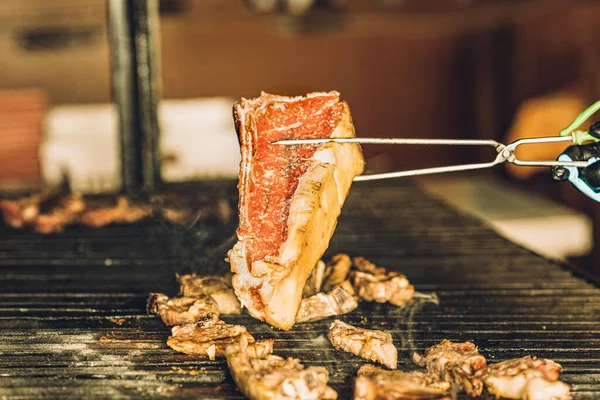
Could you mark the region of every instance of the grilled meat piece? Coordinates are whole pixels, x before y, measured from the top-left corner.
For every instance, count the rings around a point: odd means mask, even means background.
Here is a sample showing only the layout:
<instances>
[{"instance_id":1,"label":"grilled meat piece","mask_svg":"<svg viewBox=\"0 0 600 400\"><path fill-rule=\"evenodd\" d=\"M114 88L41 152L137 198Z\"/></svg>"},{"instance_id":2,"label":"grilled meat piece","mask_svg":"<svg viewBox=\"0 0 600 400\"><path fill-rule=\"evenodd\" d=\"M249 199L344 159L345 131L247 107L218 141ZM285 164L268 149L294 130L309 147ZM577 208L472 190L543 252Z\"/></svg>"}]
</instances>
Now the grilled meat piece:
<instances>
[{"instance_id":1,"label":"grilled meat piece","mask_svg":"<svg viewBox=\"0 0 600 400\"><path fill-rule=\"evenodd\" d=\"M233 216L233 212L228 202L222 199L216 201L205 195L172 193L156 195L153 202L161 216L166 220L172 223L180 225L191 225L197 222L209 220L217 220L222 223L226 223L230 221Z\"/></svg>"},{"instance_id":2,"label":"grilled meat piece","mask_svg":"<svg viewBox=\"0 0 600 400\"><path fill-rule=\"evenodd\" d=\"M379 267L374 264L363 257L354 257L352 260L354 267L360 271L371 274L376 276L383 275L387 275L387 270L383 267Z\"/></svg>"},{"instance_id":3,"label":"grilled meat piece","mask_svg":"<svg viewBox=\"0 0 600 400\"><path fill-rule=\"evenodd\" d=\"M170 298L164 294L160 293L154 293L150 295L147 304L147 311L160 316L164 324L168 326L187 324L193 323L212 314L219 316L219 308L215 301L208 295L202 295L191 297L178 297Z\"/></svg>"},{"instance_id":4,"label":"grilled meat piece","mask_svg":"<svg viewBox=\"0 0 600 400\"><path fill-rule=\"evenodd\" d=\"M374 301L380 303L389 302L397 306L402 306L412 299L414 292L414 286L410 284L405 276L396 272L387 272L385 268L378 267L361 257L355 257L352 261L358 270L353 272L353 281L354 287L360 298L369 301Z\"/></svg>"},{"instance_id":5,"label":"grilled meat piece","mask_svg":"<svg viewBox=\"0 0 600 400\"><path fill-rule=\"evenodd\" d=\"M207 215L208 207L210 203L208 198L204 196L195 196L169 193L171 194L160 194L153 198L153 203L164 219L176 224L188 225L193 222L196 218L201 219Z\"/></svg>"},{"instance_id":6,"label":"grilled meat piece","mask_svg":"<svg viewBox=\"0 0 600 400\"><path fill-rule=\"evenodd\" d=\"M350 271L352 262L349 256L345 254L338 254L333 257L327 265L325 273L325 279L323 283L323 291L328 292L332 290L334 286L346 280Z\"/></svg>"},{"instance_id":7,"label":"grilled meat piece","mask_svg":"<svg viewBox=\"0 0 600 400\"><path fill-rule=\"evenodd\" d=\"M272 95L264 93L258 98L250 100L244 99L234 106L234 117L240 143L242 157L239 184L239 227L237 231L238 241L229 253L234 288L239 299L252 316L287 331L293 326L302 298L303 289L309 275L327 248L354 177L363 172L364 162L359 145L344 143L328 143L319 145L281 146L269 144L278 139L309 138L354 137L354 131L348 105L340 101L338 92L312 93L304 97L289 97Z\"/></svg>"},{"instance_id":8,"label":"grilled meat piece","mask_svg":"<svg viewBox=\"0 0 600 400\"><path fill-rule=\"evenodd\" d=\"M522 358L508 360L488 366L487 369L479 371L478 375L482 378L490 394L500 397L511 399L536 400L565 400L571 398L569 386L558 380L563 367L554 361L527 356Z\"/></svg>"},{"instance_id":9,"label":"grilled meat piece","mask_svg":"<svg viewBox=\"0 0 600 400\"><path fill-rule=\"evenodd\" d=\"M110 202L104 201L88 202L86 209L80 217L79 222L84 225L92 227L100 227L116 223L134 223L152 215L152 207L148 204L132 204L130 200L123 196L118 196L115 201Z\"/></svg>"},{"instance_id":10,"label":"grilled meat piece","mask_svg":"<svg viewBox=\"0 0 600 400\"><path fill-rule=\"evenodd\" d=\"M357 400L451 400L452 396L448 393L452 385L448 382L442 381L434 374L421 372L405 372L397 370L391 371L380 368L368 364L363 366L358 370L357 377L355 384L354 399Z\"/></svg>"},{"instance_id":11,"label":"grilled meat piece","mask_svg":"<svg viewBox=\"0 0 600 400\"><path fill-rule=\"evenodd\" d=\"M31 224L38 215L40 211L40 203L41 203L53 195L49 192L45 192L12 200L5 199L0 201L0 208L5 222L10 226L14 228L21 228L30 224Z\"/></svg>"},{"instance_id":12,"label":"grilled meat piece","mask_svg":"<svg viewBox=\"0 0 600 400\"><path fill-rule=\"evenodd\" d=\"M82 196L77 193L72 193L61 196L57 199L54 199L47 204L42 203L40 207L40 212L33 221L33 226L36 232L43 234L61 231L67 226L77 221L80 215L85 210L85 202Z\"/></svg>"},{"instance_id":13,"label":"grilled meat piece","mask_svg":"<svg viewBox=\"0 0 600 400\"><path fill-rule=\"evenodd\" d=\"M247 338L242 336L238 342L226 348L225 354L231 374L239 390L251 400L322 400L337 399L337 393L327 385L329 377L327 369L320 367L311 367L305 368L298 359L290 358L285 359L271 354L257 357L256 352L248 342Z\"/></svg>"},{"instance_id":14,"label":"grilled meat piece","mask_svg":"<svg viewBox=\"0 0 600 400\"><path fill-rule=\"evenodd\" d=\"M204 196L187 195L177 194L161 194L155 198L160 213L164 219L172 223L182 225L189 225L195 222L208 219L210 215L210 202L208 198Z\"/></svg>"},{"instance_id":15,"label":"grilled meat piece","mask_svg":"<svg viewBox=\"0 0 600 400\"><path fill-rule=\"evenodd\" d=\"M385 332L360 328L347 324L339 320L335 320L330 327L328 338L336 349L341 349L359 356L369 361L378 362L391 369L397 369L397 350L393 343L391 335Z\"/></svg>"},{"instance_id":16,"label":"grilled meat piece","mask_svg":"<svg viewBox=\"0 0 600 400\"><path fill-rule=\"evenodd\" d=\"M477 347L472 342L456 343L444 339L441 343L430 347L426 349L423 356L413 353L413 361L420 366L425 366L429 372L438 375L440 379L451 382L456 385L467 394L474 397L481 395L483 387L483 383L477 372L486 369L486 359L478 351Z\"/></svg>"},{"instance_id":17,"label":"grilled meat piece","mask_svg":"<svg viewBox=\"0 0 600 400\"><path fill-rule=\"evenodd\" d=\"M195 323L176 326L172 328L172 334L167 341L168 346L177 351L187 354L191 354L204 355L213 360L224 355L225 347L238 341L241 336L246 337L248 341L254 342L253 337L249 334L244 326L238 325L230 325L220 320L217 314L210 314ZM258 353L262 353L265 349L257 349Z\"/></svg>"},{"instance_id":18,"label":"grilled meat piece","mask_svg":"<svg viewBox=\"0 0 600 400\"><path fill-rule=\"evenodd\" d=\"M206 276L196 276L196 274L177 276L180 284L180 294L185 297L201 297L204 295L208 295L215 301L218 306L220 314L239 314L241 311L241 306L230 284L231 281L225 277L212 275Z\"/></svg>"},{"instance_id":19,"label":"grilled meat piece","mask_svg":"<svg viewBox=\"0 0 600 400\"><path fill-rule=\"evenodd\" d=\"M352 311L357 308L358 304L354 296L354 291L349 281L344 281L334 288L331 292L326 294L322 293L303 299L296 319L297 323L320 320L331 316L342 315Z\"/></svg>"},{"instance_id":20,"label":"grilled meat piece","mask_svg":"<svg viewBox=\"0 0 600 400\"><path fill-rule=\"evenodd\" d=\"M160 213L164 219L174 224L183 225L190 225L196 222L201 221L206 219L206 213L202 210L195 210L182 208L172 207L165 207L160 209Z\"/></svg>"},{"instance_id":21,"label":"grilled meat piece","mask_svg":"<svg viewBox=\"0 0 600 400\"><path fill-rule=\"evenodd\" d=\"M303 289L302 297L307 298L318 294L321 290L325 273L326 265L322 260L319 260L316 265L311 274L307 280L305 285Z\"/></svg>"}]
</instances>

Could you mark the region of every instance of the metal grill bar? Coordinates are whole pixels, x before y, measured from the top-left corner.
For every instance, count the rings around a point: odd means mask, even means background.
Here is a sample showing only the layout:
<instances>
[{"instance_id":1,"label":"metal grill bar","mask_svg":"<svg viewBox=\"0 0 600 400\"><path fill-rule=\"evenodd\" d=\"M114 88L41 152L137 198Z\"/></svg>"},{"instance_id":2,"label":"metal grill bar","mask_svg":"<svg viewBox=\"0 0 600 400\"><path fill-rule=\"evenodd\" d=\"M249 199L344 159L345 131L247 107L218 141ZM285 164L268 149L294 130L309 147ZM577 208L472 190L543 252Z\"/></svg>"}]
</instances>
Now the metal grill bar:
<instances>
[{"instance_id":1,"label":"metal grill bar","mask_svg":"<svg viewBox=\"0 0 600 400\"><path fill-rule=\"evenodd\" d=\"M165 230L152 224L94 229L73 228L62 234L39 236L23 231L0 230L0 393L6 398L212 398L240 399L222 360L212 362L172 351L165 344L169 331L157 318L144 314L145 299L149 291L174 291L174 274L193 262L185 257L204 251L205 239L191 244L180 237L186 233ZM413 369L409 353L420 350L443 339L473 340L491 362L530 354L554 359L564 365L563 379L571 385L573 393L579 399L600 399L600 289L593 282L577 277L562 265L546 260L501 238L477 221L459 214L411 186L388 186L390 182L355 186L349 198L327 256L343 251L366 257L379 264L405 273L420 291L438 293L440 306L425 305L411 320L401 308L365 303L342 319L350 323L390 331L398 348L401 369ZM331 319L296 326L292 332L276 331L246 315L222 317L230 322L244 324L256 338L274 338L276 354L299 357L305 364L327 366L333 384L342 399L351 397L353 379L363 360L349 354L333 350L325 337ZM227 238L236 227L203 226L188 235ZM227 269L226 263L213 265L214 270Z\"/></svg>"},{"instance_id":2,"label":"metal grill bar","mask_svg":"<svg viewBox=\"0 0 600 400\"><path fill-rule=\"evenodd\" d=\"M157 105L160 91L158 81L160 57L157 53L160 48L157 44L159 37L158 0L110 0L108 10L113 91L118 113L120 134L122 185L125 192L133 195L141 190L152 191L155 185L160 179L160 163L158 142L159 132Z\"/></svg>"}]
</instances>

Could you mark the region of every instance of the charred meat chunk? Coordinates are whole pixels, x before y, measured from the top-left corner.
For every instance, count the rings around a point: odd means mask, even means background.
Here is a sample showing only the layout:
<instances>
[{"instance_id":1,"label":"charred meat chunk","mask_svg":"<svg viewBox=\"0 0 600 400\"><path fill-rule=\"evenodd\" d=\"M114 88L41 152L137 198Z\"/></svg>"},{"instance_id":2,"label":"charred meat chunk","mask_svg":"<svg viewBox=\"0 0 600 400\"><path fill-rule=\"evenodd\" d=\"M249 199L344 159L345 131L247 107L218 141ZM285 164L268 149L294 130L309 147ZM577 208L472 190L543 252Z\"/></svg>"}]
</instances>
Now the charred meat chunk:
<instances>
[{"instance_id":1,"label":"charred meat chunk","mask_svg":"<svg viewBox=\"0 0 600 400\"><path fill-rule=\"evenodd\" d=\"M49 233L62 231L67 226L77 221L80 215L84 210L86 205L82 196L77 193L71 193L59 197L50 201L46 204L41 204L39 213L33 221L34 230L39 233Z\"/></svg>"},{"instance_id":2,"label":"charred meat chunk","mask_svg":"<svg viewBox=\"0 0 600 400\"><path fill-rule=\"evenodd\" d=\"M368 364L363 366L358 370L354 393L354 400L451 400L452 396L448 393L452 385L448 382L442 381L435 374L414 371L410 372L405 372L397 370L390 371Z\"/></svg>"},{"instance_id":3,"label":"charred meat chunk","mask_svg":"<svg viewBox=\"0 0 600 400\"><path fill-rule=\"evenodd\" d=\"M166 220L172 223L182 225L189 225L197 221L209 219L210 200L207 196L187 195L170 193L158 195L154 198L154 202L161 216Z\"/></svg>"},{"instance_id":4,"label":"charred meat chunk","mask_svg":"<svg viewBox=\"0 0 600 400\"><path fill-rule=\"evenodd\" d=\"M272 354L259 354L243 335L238 342L227 347L225 351L228 366L236 385L241 392L251 400L330 400L337 399L337 392L327 385L329 377L327 369L320 367L305 367L298 359L290 358L286 359Z\"/></svg>"},{"instance_id":5,"label":"charred meat chunk","mask_svg":"<svg viewBox=\"0 0 600 400\"><path fill-rule=\"evenodd\" d=\"M407 278L403 275L396 272L387 272L385 268L378 267L362 257L354 257L353 262L357 270L353 272L353 283L356 291L359 297L367 301L374 301L380 303L388 302L397 306L402 306L412 299L414 294L414 286L410 284Z\"/></svg>"},{"instance_id":6,"label":"charred meat chunk","mask_svg":"<svg viewBox=\"0 0 600 400\"><path fill-rule=\"evenodd\" d=\"M346 280L348 277L352 264L352 262L349 256L345 254L338 254L333 257L327 265L325 272L325 280L323 283L323 291L326 292L332 291L333 287Z\"/></svg>"},{"instance_id":7,"label":"charred meat chunk","mask_svg":"<svg viewBox=\"0 0 600 400\"><path fill-rule=\"evenodd\" d=\"M51 196L53 196L49 193L40 193L16 199L5 199L0 201L0 209L6 224L14 228L21 228L31 224L39 214L40 210L40 204Z\"/></svg>"},{"instance_id":8,"label":"charred meat chunk","mask_svg":"<svg viewBox=\"0 0 600 400\"><path fill-rule=\"evenodd\" d=\"M538 400L566 400L571 398L569 386L558 380L562 369L561 365L553 361L526 356L522 358L508 360L488 366L487 369L479 371L477 375L481 376L489 393L496 396L509 399Z\"/></svg>"},{"instance_id":9,"label":"charred meat chunk","mask_svg":"<svg viewBox=\"0 0 600 400\"><path fill-rule=\"evenodd\" d=\"M334 348L343 350L359 356L369 361L378 362L391 369L397 369L397 351L390 334L382 331L364 329L347 324L339 320L335 320L330 327L328 337Z\"/></svg>"},{"instance_id":10,"label":"charred meat chunk","mask_svg":"<svg viewBox=\"0 0 600 400\"><path fill-rule=\"evenodd\" d=\"M159 315L164 324L168 326L187 324L193 323L201 319L206 317L210 314L219 315L219 307L210 296L204 295L189 297L180 297L170 298L166 295L161 293L155 293L150 295L147 304L147 312Z\"/></svg>"},{"instance_id":11,"label":"charred meat chunk","mask_svg":"<svg viewBox=\"0 0 600 400\"><path fill-rule=\"evenodd\" d=\"M194 354L207 356L211 360L224 355L225 346L237 342L242 335L250 342L254 342L253 337L249 334L244 326L238 325L231 325L220 320L217 314L210 314L195 323L176 326L172 328L172 334L167 341L168 346L177 351L187 354Z\"/></svg>"},{"instance_id":12,"label":"charred meat chunk","mask_svg":"<svg viewBox=\"0 0 600 400\"><path fill-rule=\"evenodd\" d=\"M205 295L209 296L215 301L218 306L220 314L239 314L241 311L241 306L239 301L235 295L230 283L231 281L225 277L213 275L203 276L198 276L195 274L178 276L178 281L180 285L180 294L185 297L201 297Z\"/></svg>"},{"instance_id":13,"label":"charred meat chunk","mask_svg":"<svg viewBox=\"0 0 600 400\"><path fill-rule=\"evenodd\" d=\"M435 374L441 379L452 383L469 395L474 397L481 395L483 388L483 382L476 372L485 370L486 366L486 359L479 352L476 346L472 342L454 343L446 339L439 344L430 347L426 349L423 356L413 353L413 361L420 366L425 366L430 373Z\"/></svg>"},{"instance_id":14,"label":"charred meat chunk","mask_svg":"<svg viewBox=\"0 0 600 400\"><path fill-rule=\"evenodd\" d=\"M32 225L37 232L48 233L60 231L66 226L77 223L91 227L100 227L116 223L127 224L134 223L155 214L153 204L157 205L157 211L166 219L174 223L186 225L195 222L210 219L217 220L222 223L228 223L233 217L233 211L228 201L221 199L210 199L206 196L190 195L179 195L175 193L162 194L154 198L152 204L135 202L124 196L83 198L80 194L61 191L44 192L16 199L6 199L0 200L0 210L7 225L16 228Z\"/></svg>"},{"instance_id":15,"label":"charred meat chunk","mask_svg":"<svg viewBox=\"0 0 600 400\"><path fill-rule=\"evenodd\" d=\"M263 93L256 99L244 99L234 105L234 118L241 149L238 213L239 217L238 241L228 255L234 275L233 286L239 299L252 316L284 330L289 330L295 322L306 280L328 246L353 179L363 171L364 161L360 147L355 144L330 142L316 145L286 146L271 145L271 142L282 139L295 139L351 137L355 135L348 105L340 100L337 92L311 93L304 97L288 97Z\"/></svg>"},{"instance_id":16,"label":"charred meat chunk","mask_svg":"<svg viewBox=\"0 0 600 400\"><path fill-rule=\"evenodd\" d=\"M349 281L344 281L333 289L329 294L319 293L313 296L303 299L296 319L298 323L314 321L326 318L331 316L342 315L350 312L357 308L358 304L354 295L354 291Z\"/></svg>"},{"instance_id":17,"label":"charred meat chunk","mask_svg":"<svg viewBox=\"0 0 600 400\"><path fill-rule=\"evenodd\" d=\"M164 219L174 224L183 225L192 225L198 222L210 220L215 220L221 223L228 223L233 217L233 210L227 201L223 199L215 200L205 195L174 193L169 193L156 196L153 203L155 205L158 212Z\"/></svg>"},{"instance_id":18,"label":"charred meat chunk","mask_svg":"<svg viewBox=\"0 0 600 400\"><path fill-rule=\"evenodd\" d=\"M88 201L86 209L82 214L79 219L80 224L92 227L100 227L117 223L134 223L152 215L152 207L148 204L134 204L127 198L123 196L118 196L114 201L105 201L97 200L96 202Z\"/></svg>"}]
</instances>

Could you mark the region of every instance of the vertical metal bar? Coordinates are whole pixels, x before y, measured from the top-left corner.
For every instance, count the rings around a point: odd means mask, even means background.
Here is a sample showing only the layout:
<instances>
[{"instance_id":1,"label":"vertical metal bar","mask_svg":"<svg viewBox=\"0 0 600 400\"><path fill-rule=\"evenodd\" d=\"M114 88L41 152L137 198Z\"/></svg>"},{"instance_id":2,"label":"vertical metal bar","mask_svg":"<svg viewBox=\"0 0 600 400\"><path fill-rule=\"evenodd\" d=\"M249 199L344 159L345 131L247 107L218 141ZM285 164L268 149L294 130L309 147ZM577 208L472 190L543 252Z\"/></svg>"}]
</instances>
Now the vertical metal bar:
<instances>
[{"instance_id":1,"label":"vertical metal bar","mask_svg":"<svg viewBox=\"0 0 600 400\"><path fill-rule=\"evenodd\" d=\"M155 185L160 179L159 128L158 121L158 103L160 95L159 76L160 56L159 51L160 47L159 42L160 37L159 0L133 0L133 14L135 18L135 41L137 68L139 122L142 135L143 190L152 191Z\"/></svg>"},{"instance_id":2,"label":"vertical metal bar","mask_svg":"<svg viewBox=\"0 0 600 400\"><path fill-rule=\"evenodd\" d=\"M160 178L159 133L157 110L160 88L158 84L159 42L158 0L108 0L108 13L113 91L118 113L120 140L122 187L125 192L132 194L142 191L151 192Z\"/></svg>"}]
</instances>

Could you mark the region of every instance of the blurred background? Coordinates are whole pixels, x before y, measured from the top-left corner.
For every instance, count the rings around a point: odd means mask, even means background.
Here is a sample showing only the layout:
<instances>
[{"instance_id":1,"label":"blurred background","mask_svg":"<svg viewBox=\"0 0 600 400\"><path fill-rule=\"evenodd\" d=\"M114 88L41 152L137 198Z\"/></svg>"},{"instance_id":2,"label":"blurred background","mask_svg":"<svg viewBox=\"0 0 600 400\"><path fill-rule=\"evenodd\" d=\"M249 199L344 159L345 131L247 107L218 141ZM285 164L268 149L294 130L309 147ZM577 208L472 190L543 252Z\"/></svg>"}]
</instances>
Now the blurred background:
<instances>
[{"instance_id":1,"label":"blurred background","mask_svg":"<svg viewBox=\"0 0 600 400\"><path fill-rule=\"evenodd\" d=\"M558 0L157 0L158 18L152 45L158 109L160 176L163 181L172 182L237 177L239 149L231 117L231 103L242 97L257 97L261 91L289 95L335 90L349 103L359 137L484 138L507 142L524 137L556 135L581 111L600 97L600 1ZM3 0L0 4L0 185L5 192L59 185L66 178L74 191L88 193L115 192L121 188L119 118L113 87L115 77L111 45L110 1L100 0ZM553 183L547 169L499 167L479 173L439 175L417 181L420 185L464 210L479 216L509 238L550 257L565 259L600 276L600 206L566 184ZM471 148L410 148L384 146L364 148L369 173L489 160L495 153ZM555 159L564 147L545 145L518 154L533 159Z\"/></svg>"}]
</instances>

